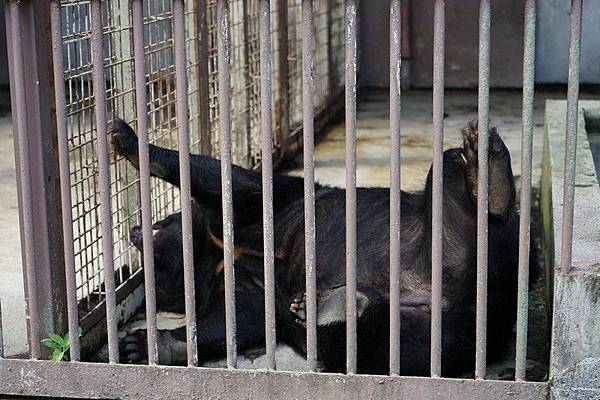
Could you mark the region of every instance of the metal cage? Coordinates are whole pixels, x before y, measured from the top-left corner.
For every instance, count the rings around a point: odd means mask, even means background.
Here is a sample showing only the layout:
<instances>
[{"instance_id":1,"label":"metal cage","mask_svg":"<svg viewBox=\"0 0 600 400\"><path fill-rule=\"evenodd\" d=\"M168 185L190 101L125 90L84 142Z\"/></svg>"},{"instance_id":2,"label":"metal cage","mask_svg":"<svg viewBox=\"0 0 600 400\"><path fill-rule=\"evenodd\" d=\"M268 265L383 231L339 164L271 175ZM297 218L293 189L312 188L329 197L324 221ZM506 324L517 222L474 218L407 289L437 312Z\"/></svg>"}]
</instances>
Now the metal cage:
<instances>
[{"instance_id":1,"label":"metal cage","mask_svg":"<svg viewBox=\"0 0 600 400\"><path fill-rule=\"evenodd\" d=\"M356 146L357 0L232 0L147 0L51 0L47 2L7 0L7 17L15 130L18 143L19 192L26 279L31 360L0 360L0 393L57 396L152 398L174 396L211 396L218 391L222 398L305 397L387 398L403 396L462 398L546 398L547 383L525 382L531 171L531 160L535 35L535 0L525 0L521 217L515 382L486 380L487 206L487 160L489 105L490 0L480 1L478 118L480 123L478 208L476 380L441 378L442 161L443 137L445 0L434 0L433 161L433 206L431 378L399 377L399 340L400 196L401 0L390 0L390 58L391 214L390 311L390 377L356 375ZM301 141L304 156L307 319L307 364L313 372L316 366L316 332L314 146L315 131L339 104L344 92L346 124L347 375L278 372L275 363L272 170L294 141ZM189 151L213 155L221 159L223 198L223 226L228 370L196 368L198 350L194 341L193 268L191 242L191 207ZM236 370L231 164L262 168L267 352L270 368L264 372ZM189 368L158 366L151 223L153 219L182 208ZM124 315L117 307L136 276L141 277L140 262L126 239L130 226L141 217L144 234L145 295L150 367L115 365L118 361L117 325ZM582 0L572 2L562 255L561 269L569 270L572 238L576 119ZM139 130L140 174L111 157L104 132L108 120L117 114L127 116ZM67 311L71 362L54 365L40 360L39 338L49 327L43 316L56 314L47 305ZM82 363L78 327L87 314L96 312L105 323L111 364ZM179 149L181 166L181 192L150 178L147 150L148 142ZM53 276L59 290L49 290L44 275L54 265L64 266L64 276ZM43 253L39 239L61 242ZM61 178L45 184L42 178L50 171ZM43 55L52 60L50 72L40 66ZM57 115L47 112L45 101L53 104ZM61 321L53 318L54 328L61 327Z\"/></svg>"}]
</instances>

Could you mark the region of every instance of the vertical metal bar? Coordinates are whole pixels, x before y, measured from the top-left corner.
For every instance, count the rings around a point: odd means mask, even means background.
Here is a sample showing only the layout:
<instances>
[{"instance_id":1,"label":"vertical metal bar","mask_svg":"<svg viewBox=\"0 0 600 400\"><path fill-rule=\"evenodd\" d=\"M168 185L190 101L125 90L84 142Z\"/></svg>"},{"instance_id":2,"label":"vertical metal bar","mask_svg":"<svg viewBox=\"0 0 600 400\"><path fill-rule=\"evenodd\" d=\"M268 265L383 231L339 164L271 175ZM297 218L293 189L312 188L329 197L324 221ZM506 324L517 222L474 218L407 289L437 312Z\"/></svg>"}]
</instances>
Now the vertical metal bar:
<instances>
[{"instance_id":1,"label":"vertical metal bar","mask_svg":"<svg viewBox=\"0 0 600 400\"><path fill-rule=\"evenodd\" d=\"M401 256L400 252L401 202L401 173L400 168L401 162L400 158L401 152L401 132L400 127L401 117L401 0L390 0L390 132L391 146L390 163L391 167L390 172L390 353L389 357L390 375L400 375L400 290Z\"/></svg>"},{"instance_id":2,"label":"vertical metal bar","mask_svg":"<svg viewBox=\"0 0 600 400\"><path fill-rule=\"evenodd\" d=\"M9 86L16 89L15 75L14 70L12 34L12 21L10 9L10 0L4 0L4 12L5 21L7 51L9 71ZM21 164L19 154L18 125L17 108L15 94L9 98L12 112L13 134L14 138L13 142L15 158L15 163L17 170ZM25 248L21 246L21 260L23 276L24 292L25 297L27 300L27 282ZM19 237L20 243L25 243L23 206L19 206ZM17 199L22 199L21 179L17 174L16 185ZM29 332L30 326L30 319L26 317L27 332Z\"/></svg>"},{"instance_id":3,"label":"vertical metal bar","mask_svg":"<svg viewBox=\"0 0 600 400\"><path fill-rule=\"evenodd\" d=\"M225 286L227 366L231 368L236 368L236 328L235 295L234 254L233 210L232 189L231 141L230 128L231 109L230 104L230 67L229 18L229 12L227 0L218 0L217 5L218 33L218 69L219 91L219 118L221 137L221 169L222 191L223 225L223 231Z\"/></svg>"},{"instance_id":4,"label":"vertical metal bar","mask_svg":"<svg viewBox=\"0 0 600 400\"><path fill-rule=\"evenodd\" d=\"M208 68L209 56L208 52L209 46L209 37L207 21L207 0L197 0L196 20L198 40L196 42L196 50L198 57L198 97L200 136L200 149L202 154L207 155L211 155L210 115L209 104L209 85Z\"/></svg>"},{"instance_id":5,"label":"vertical metal bar","mask_svg":"<svg viewBox=\"0 0 600 400\"><path fill-rule=\"evenodd\" d=\"M487 313L488 245L488 158L489 136L489 81L490 59L489 55L490 41L490 21L491 17L490 0L481 0L479 22L479 58L478 113L478 168L477 231L477 289L476 312L476 360L475 375L476 379L484 379L486 374Z\"/></svg>"},{"instance_id":6,"label":"vertical metal bar","mask_svg":"<svg viewBox=\"0 0 600 400\"><path fill-rule=\"evenodd\" d=\"M261 98L261 139L262 153L261 164L262 168L263 218L264 264L265 310L265 339L268 369L276 369L275 354L276 341L275 310L274 244L273 199L273 161L272 156L273 150L271 87L272 82L271 53L270 10L270 0L260 0L259 18L260 28L260 54Z\"/></svg>"},{"instance_id":7,"label":"vertical metal bar","mask_svg":"<svg viewBox=\"0 0 600 400\"><path fill-rule=\"evenodd\" d=\"M26 103L24 65L22 49L21 20L21 9L22 3L18 1L10 1L10 10L12 26L11 35L12 47L13 71L15 87L14 92L17 118L15 130L20 163L18 167L18 176L21 182L21 206L24 224L23 228L25 241L22 245L25 251L27 299L27 319L28 317L30 355L32 359L38 359L40 355L39 324L39 308L37 294L37 286L34 249L34 235L32 185L32 179L31 164L29 154L29 141L26 114Z\"/></svg>"},{"instance_id":8,"label":"vertical metal bar","mask_svg":"<svg viewBox=\"0 0 600 400\"><path fill-rule=\"evenodd\" d=\"M198 366L197 331L197 323L196 318L193 239L192 211L189 130L188 125L188 105L186 67L185 37L184 0L174 0L173 5L173 18L175 42L175 57L176 81L178 134L180 173L180 197L182 217L182 237L184 272L184 281L186 324L187 354L188 366Z\"/></svg>"},{"instance_id":9,"label":"vertical metal bar","mask_svg":"<svg viewBox=\"0 0 600 400\"><path fill-rule=\"evenodd\" d=\"M357 372L357 334L356 329L357 321L356 298L356 259L357 255L356 230L356 103L357 41L357 28L356 24L357 8L356 0L346 0L346 61L345 94L346 136L346 208L345 212L346 224L346 339L347 373L352 374Z\"/></svg>"},{"instance_id":10,"label":"vertical metal bar","mask_svg":"<svg viewBox=\"0 0 600 400\"><path fill-rule=\"evenodd\" d=\"M307 333L307 368L312 371L316 370L317 352L317 328L316 279L316 255L315 206L314 161L314 29L312 0L302 0L302 15L303 25L302 48L303 70L303 151L304 173L304 198L305 232L306 309Z\"/></svg>"},{"instance_id":11,"label":"vertical metal bar","mask_svg":"<svg viewBox=\"0 0 600 400\"><path fill-rule=\"evenodd\" d=\"M62 45L62 28L60 4L59 0L51 0L50 5L54 79L59 161L62 217L67 304L70 345L70 361L80 361L80 344L78 332L79 317L78 312L78 305L76 289L76 270L74 254L74 244L72 216L72 206L69 161L68 136L66 121L66 99L64 81L64 73Z\"/></svg>"},{"instance_id":12,"label":"vertical metal bar","mask_svg":"<svg viewBox=\"0 0 600 400\"><path fill-rule=\"evenodd\" d=\"M565 274L571 270L572 254L573 224L576 160L577 129L578 119L579 75L580 50L582 11L582 0L572 0L571 5L570 36L570 46L567 103L565 160L564 165L564 183L561 237L561 254L560 269Z\"/></svg>"},{"instance_id":13,"label":"vertical metal bar","mask_svg":"<svg viewBox=\"0 0 600 400\"><path fill-rule=\"evenodd\" d=\"M277 27L279 47L279 63L278 96L280 104L277 110L279 119L278 124L280 128L278 135L278 142L280 146L280 158L285 155L287 147L287 138L289 134L289 82L288 37L288 19L287 0L278 0L278 10L277 19L278 23Z\"/></svg>"},{"instance_id":14,"label":"vertical metal bar","mask_svg":"<svg viewBox=\"0 0 600 400\"><path fill-rule=\"evenodd\" d=\"M143 21L143 7L142 0L132 0L131 5L132 9L134 52L135 88L138 136L141 214L142 224L144 273L148 356L149 364L153 365L158 363L158 353L156 319L156 302L154 256L152 228L151 189L150 182L147 107L146 80L145 63ZM185 224L185 218L182 218L182 224ZM184 258L186 248L184 244Z\"/></svg>"},{"instance_id":15,"label":"vertical metal bar","mask_svg":"<svg viewBox=\"0 0 600 400\"><path fill-rule=\"evenodd\" d=\"M433 153L432 176L432 265L432 299L431 322L431 345L430 356L431 376L436 377L441 376L442 321L442 271L443 249L443 155L444 101L445 36L445 0L435 0L434 11L433 92Z\"/></svg>"},{"instance_id":16,"label":"vertical metal bar","mask_svg":"<svg viewBox=\"0 0 600 400\"><path fill-rule=\"evenodd\" d=\"M535 63L536 0L526 0L525 7L524 32L523 83L522 118L522 140L520 212L518 279L517 317L516 330L516 345L515 378L518 382L526 379L526 366L528 319L528 299L530 243L531 203L532 157L533 123L534 87Z\"/></svg>"},{"instance_id":17,"label":"vertical metal bar","mask_svg":"<svg viewBox=\"0 0 600 400\"><path fill-rule=\"evenodd\" d=\"M113 246L112 223L110 189L110 170L107 137L105 132L106 126L106 107L103 48L102 5L101 0L91 0L91 27L92 35L91 39L93 72L93 93L95 101L95 117L96 121L99 193L100 197L100 218L102 241L102 252L106 297L106 305L109 357L109 363L118 363L119 355L116 305L115 282L113 262Z\"/></svg>"}]
</instances>

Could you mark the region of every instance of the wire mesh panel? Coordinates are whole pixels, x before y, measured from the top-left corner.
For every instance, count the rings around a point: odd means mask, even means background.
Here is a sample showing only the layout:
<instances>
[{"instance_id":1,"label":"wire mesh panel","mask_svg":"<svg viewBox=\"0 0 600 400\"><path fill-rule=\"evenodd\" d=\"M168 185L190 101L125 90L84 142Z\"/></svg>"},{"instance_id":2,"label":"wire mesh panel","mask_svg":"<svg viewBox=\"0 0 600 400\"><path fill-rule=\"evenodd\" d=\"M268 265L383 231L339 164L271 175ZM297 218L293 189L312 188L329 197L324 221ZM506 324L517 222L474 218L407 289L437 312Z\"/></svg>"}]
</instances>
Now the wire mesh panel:
<instances>
[{"instance_id":1,"label":"wire mesh panel","mask_svg":"<svg viewBox=\"0 0 600 400\"><path fill-rule=\"evenodd\" d=\"M62 5L63 31L63 48L67 94L67 122L70 158L78 297L83 314L89 311L103 299L102 284L104 275L98 258L101 254L98 215L97 161L95 155L96 131L94 117L91 75L92 69L90 54L90 1L64 1ZM172 19L171 2L167 0L144 1L144 31L146 47L149 132L151 142L170 148L177 148ZM135 120L131 17L128 0L110 0L103 3L102 14L103 20L106 93L109 120L118 116L130 122ZM122 283L140 267L139 252L129 243L129 229L139 223L139 192L138 173L127 163L116 160L111 165L111 178L114 254L118 283ZM177 189L159 180L152 180L152 205L155 219L164 217L178 208ZM191 1L185 14L189 34L186 41L189 58L187 69L193 72L198 64L194 43L197 34L192 19L194 12ZM196 99L191 95L190 118L193 145L197 150L200 139ZM198 80L192 72L188 90L190 95L196 93Z\"/></svg>"},{"instance_id":2,"label":"wire mesh panel","mask_svg":"<svg viewBox=\"0 0 600 400\"><path fill-rule=\"evenodd\" d=\"M90 0L66 0L61 3L63 55L67 104L67 123L74 227L77 293L82 317L104 300L101 237L99 222L98 173L96 150L97 132L95 122L92 77ZM260 163L260 91L259 0L235 0L229 2L231 48L230 69L232 159L235 164L251 168ZM149 141L162 147L177 149L177 128L172 0L150 0L143 2L148 124ZM216 0L206 0L206 59L202 60L199 48L202 2L185 2L186 57L188 109L191 152L200 153L204 134L210 145L207 154L219 157L217 53L217 23ZM131 123L136 123L132 22L129 0L108 0L102 2L103 45L108 121L118 116ZM301 28L300 1L288 1L286 25L277 20L279 8L285 3L271 0L272 61L273 69L272 105L281 104L280 80L286 78L290 103L287 125L290 129L288 136L300 130L302 121ZM332 97L343 89L344 26L344 2L340 0L322 0L315 3L315 112L323 111ZM110 164L114 257L117 285L121 285L141 267L140 253L129 242L129 230L140 221L139 175L133 167L115 156ZM153 179L151 183L153 220L161 219L179 209L178 189L158 179ZM276 29L287 28L287 76L281 76L280 44ZM208 72L208 98L203 97L200 88L202 77L200 71L203 61ZM273 107L274 132L285 125L276 113L282 113L281 108ZM202 107L206 107L208 132L201 132ZM274 135L275 152L280 149L282 137Z\"/></svg>"},{"instance_id":3,"label":"wire mesh panel","mask_svg":"<svg viewBox=\"0 0 600 400\"><path fill-rule=\"evenodd\" d=\"M193 2L157 0L136 1L122 0L51 1L56 115L60 146L59 157L63 214L68 228L73 217L73 232L63 232L63 241L75 246L65 250L69 311L69 338L77 337L77 300L85 314L105 299L110 365L71 363L44 364L39 359L37 286L33 242L34 199L25 110L30 93L26 90L21 36L21 2L33 5L33 0L14 0L10 5L9 31L15 51L10 50L16 102L18 158L23 201L26 272L32 360L0 360L0 372L8 377L9 386L0 381L0 393L34 395L79 394L114 397L139 391L146 398L169 396L174 387L197 398L222 389L225 397L263 398L266 392L294 386L307 397L335 398L345 392L350 398L404 396L418 392L427 397L449 392L452 398L481 398L482 393L501 399L509 392L525 398L547 398L547 385L486 382L486 314L479 301L487 301L487 288L479 292L476 337L481 353L475 360L477 380L357 376L357 241L356 146L357 0L301 0L282 13L269 0ZM236 331L233 163L254 168L262 156L263 220L266 327L272 334L266 338L270 369L275 369L275 290L272 141L278 144L271 127L272 105L288 95L290 108L285 126L303 130L304 182L304 227L306 294L306 368L317 371L317 302L316 221L314 169L314 137L317 115L327 110L344 86L346 103L346 285L346 337L347 375L344 379L322 374L249 374L236 371ZM225 339L217 338L221 348L225 340L229 372L217 369L123 368L119 364L115 283L121 285L141 267L138 254L129 244L128 235L131 225L138 222L142 202L149 365L158 365L155 281L150 220L182 208L186 322L188 365L197 366L195 313L189 137L195 150L205 152L204 144L208 138L210 154L220 154L223 239L213 241L223 251ZM392 33L390 110L396 195L400 197L400 114L401 42L399 36L400 0L392 2ZM119 116L140 125L138 160L128 160L139 165L143 178L140 184L137 171L116 157L109 161L106 120ZM148 150L148 132L152 143L179 150L180 176L166 180L181 187L181 193L165 183L150 180L151 159ZM479 121L489 118L488 67L490 0L482 0L480 87ZM569 105L576 104L582 0L573 0ZM439 378L441 366L440 343L441 293L432 289L432 314L438 314L438 326L432 321L432 376ZM435 15L435 71L443 72L443 15L444 0L438 0ZM434 74L434 126L443 121L443 75ZM279 44L271 44L268 35L271 19L286 30ZM289 73L279 75L278 90L272 88L270 60L272 56L275 65ZM400 200L389 202L396 209L397 241L397 263L400 256ZM434 145L433 180L439 170L443 146ZM398 347L390 359L391 375L400 373ZM435 247L443 236L432 236L432 260L441 254ZM487 266L484 258L478 286L487 282ZM441 291L441 266L431 265ZM573 209L573 191L565 196L565 207ZM399 319L389 326L399 341ZM574 170L574 153L564 158ZM398 263L396 286L389 291L400 292ZM433 228L443 228L433 213ZM566 186L575 180L565 171ZM479 157L488 157L480 142ZM567 213L566 220L571 230L573 216ZM568 231L564 246L573 244ZM200 40L208 47L199 52ZM82 379L95 376L82 386ZM443 130L435 129L439 140ZM276 20L285 14L285 23ZM477 192L489 189L486 183Z\"/></svg>"},{"instance_id":4,"label":"wire mesh panel","mask_svg":"<svg viewBox=\"0 0 600 400\"><path fill-rule=\"evenodd\" d=\"M345 26L344 19L345 4L343 0L320 0L314 2L314 26L315 32L314 45L315 110L317 114L325 110L332 98L342 93L344 85ZM301 0L293 0L288 2L288 49L289 71L289 123L291 133L299 132L302 124L302 59L301 55L302 27Z\"/></svg>"}]
</instances>

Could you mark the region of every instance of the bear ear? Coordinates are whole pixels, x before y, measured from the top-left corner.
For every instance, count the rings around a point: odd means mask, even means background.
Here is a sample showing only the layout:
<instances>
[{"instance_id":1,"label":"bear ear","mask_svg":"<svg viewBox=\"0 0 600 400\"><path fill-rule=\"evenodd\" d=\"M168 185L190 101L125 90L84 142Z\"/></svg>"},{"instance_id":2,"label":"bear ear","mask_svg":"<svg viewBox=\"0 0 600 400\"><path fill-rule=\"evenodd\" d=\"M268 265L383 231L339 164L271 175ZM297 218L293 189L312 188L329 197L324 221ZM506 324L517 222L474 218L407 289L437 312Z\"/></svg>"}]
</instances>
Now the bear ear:
<instances>
[{"instance_id":1,"label":"bear ear","mask_svg":"<svg viewBox=\"0 0 600 400\"><path fill-rule=\"evenodd\" d=\"M473 118L468 124L468 132L474 134L476 134L478 131L478 120L477 118Z\"/></svg>"}]
</instances>

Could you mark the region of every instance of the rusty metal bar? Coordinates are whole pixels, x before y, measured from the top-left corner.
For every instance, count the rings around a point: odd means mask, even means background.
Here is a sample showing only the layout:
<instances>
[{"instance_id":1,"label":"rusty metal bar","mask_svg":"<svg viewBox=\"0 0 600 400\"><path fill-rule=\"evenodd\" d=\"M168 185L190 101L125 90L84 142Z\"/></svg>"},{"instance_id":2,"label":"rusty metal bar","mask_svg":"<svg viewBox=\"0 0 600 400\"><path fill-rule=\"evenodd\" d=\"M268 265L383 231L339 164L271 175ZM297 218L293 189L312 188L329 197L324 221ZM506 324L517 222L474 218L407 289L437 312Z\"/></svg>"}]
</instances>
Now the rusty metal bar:
<instances>
[{"instance_id":1,"label":"rusty metal bar","mask_svg":"<svg viewBox=\"0 0 600 400\"><path fill-rule=\"evenodd\" d=\"M102 0L91 0L91 40L93 71L93 92L95 103L95 116L97 139L98 177L98 188L100 196L100 218L102 241L102 255L104 271L105 295L107 322L109 357L109 363L118 363L119 357L115 284L113 261L113 243L110 186L110 169L106 128L106 108L103 49Z\"/></svg>"},{"instance_id":2,"label":"rusty metal bar","mask_svg":"<svg viewBox=\"0 0 600 400\"><path fill-rule=\"evenodd\" d=\"M12 26L10 39L12 43L12 62L15 87L13 89L15 100L17 118L14 130L16 134L15 138L18 143L18 152L19 162L17 174L21 187L21 208L23 216L24 247L26 268L27 309L30 355L32 359L40 358L40 341L38 328L39 324L39 307L37 295L37 286L34 247L34 223L33 219L34 207L32 193L32 174L29 153L29 141L26 114L26 95L21 28L22 3L18 1L11 1L9 9Z\"/></svg>"},{"instance_id":3,"label":"rusty metal bar","mask_svg":"<svg viewBox=\"0 0 600 400\"><path fill-rule=\"evenodd\" d=\"M489 55L490 43L490 21L491 17L490 0L481 0L480 5L479 28L479 63L478 108L478 167L477 210L477 284L476 317L476 358L475 375L476 379L485 379L486 371L487 316L488 244L488 160L489 134L489 81L490 59Z\"/></svg>"},{"instance_id":4,"label":"rusty metal bar","mask_svg":"<svg viewBox=\"0 0 600 400\"><path fill-rule=\"evenodd\" d=\"M303 70L303 149L304 175L304 197L305 231L306 308L307 336L307 365L310 371L316 370L317 352L317 320L316 287L316 256L315 207L314 160L314 34L313 7L312 0L302 0L302 15L303 25L302 48Z\"/></svg>"},{"instance_id":5,"label":"rusty metal bar","mask_svg":"<svg viewBox=\"0 0 600 400\"><path fill-rule=\"evenodd\" d=\"M76 285L76 268L74 254L74 244L72 216L72 205L69 160L68 135L66 120L66 98L64 82L64 70L63 59L61 10L59 0L51 0L50 5L53 60L53 68L55 87L55 96L60 180L64 252L67 306L70 343L69 352L71 362L80 360L80 343L78 331L79 321Z\"/></svg>"},{"instance_id":6,"label":"rusty metal bar","mask_svg":"<svg viewBox=\"0 0 600 400\"><path fill-rule=\"evenodd\" d=\"M531 202L532 156L534 88L535 64L536 0L526 0L525 6L524 29L523 85L522 120L522 138L520 212L518 279L516 338L515 380L521 381L526 379L526 364L528 321L529 269L530 247Z\"/></svg>"},{"instance_id":7,"label":"rusty metal bar","mask_svg":"<svg viewBox=\"0 0 600 400\"><path fill-rule=\"evenodd\" d=\"M40 336L45 336L47 332L63 332L68 330L66 295L66 283L64 267L64 253L62 239L62 214L60 202L60 189L56 123L53 102L50 106L39 104L46 99L54 100L54 85L51 61L52 59L50 2L21 1L22 7L22 38L24 66L27 112L27 130L29 137L29 158L36 161L31 165L33 203L34 207L35 235L34 246L36 270L37 293L40 316L38 327ZM42 356L50 355L49 349L42 347ZM38 58L45 61L38 64Z\"/></svg>"},{"instance_id":8,"label":"rusty metal bar","mask_svg":"<svg viewBox=\"0 0 600 400\"><path fill-rule=\"evenodd\" d=\"M4 8L5 26L7 38L7 51L9 71L9 86L16 89L16 84L13 71L14 71L12 33L12 22L10 10L10 0L4 0ZM10 104L12 112L13 134L14 139L13 142L15 158L15 164L17 171L20 165L18 134L18 126L17 109L15 95L10 96ZM23 207L19 206L19 235L20 243L25 243ZM27 297L26 262L24 247L21 247L21 258L24 286L24 293ZM17 199L22 199L21 179L17 174L16 185L16 189ZM29 319L27 319L27 332L29 332Z\"/></svg>"},{"instance_id":9,"label":"rusty metal bar","mask_svg":"<svg viewBox=\"0 0 600 400\"><path fill-rule=\"evenodd\" d=\"M260 0L259 9L260 68L261 84L261 148L262 187L264 262L265 313L265 342L268 368L276 369L275 353L276 343L276 329L275 322L276 318L275 299L274 243L273 200L273 145L271 92L272 80L271 53L270 10L270 0Z\"/></svg>"},{"instance_id":10,"label":"rusty metal bar","mask_svg":"<svg viewBox=\"0 0 600 400\"><path fill-rule=\"evenodd\" d=\"M356 274L357 250L356 231L356 93L357 53L357 7L356 0L346 0L346 69L345 84L346 146L345 150L346 160L346 196L345 200L346 206L345 214L346 224L346 341L347 373L352 374L357 372L357 331L356 287L357 283Z\"/></svg>"},{"instance_id":11,"label":"rusty metal bar","mask_svg":"<svg viewBox=\"0 0 600 400\"><path fill-rule=\"evenodd\" d=\"M230 64L229 11L227 0L217 0L218 38L218 70L219 92L219 121L221 137L221 170L222 192L223 225L224 266L225 278L226 333L227 363L229 368L236 368L236 324L235 301L234 250L233 211L232 188L231 136L230 130L231 126L230 87Z\"/></svg>"},{"instance_id":12,"label":"rusty metal bar","mask_svg":"<svg viewBox=\"0 0 600 400\"><path fill-rule=\"evenodd\" d=\"M188 126L188 108L185 39L184 0L173 0L173 19L175 42L175 57L176 79L179 162L180 166L180 196L182 219L182 240L183 250L186 327L187 352L188 366L198 366L197 330L195 296L195 286L193 240L191 184L189 131Z\"/></svg>"},{"instance_id":13,"label":"rusty metal bar","mask_svg":"<svg viewBox=\"0 0 600 400\"><path fill-rule=\"evenodd\" d=\"M572 258L573 221L574 207L577 131L578 115L579 81L579 68L581 44L582 0L572 0L571 4L569 65L568 82L565 148L563 205L561 236L561 253L560 268L561 272L566 273L570 271Z\"/></svg>"},{"instance_id":14,"label":"rusty metal bar","mask_svg":"<svg viewBox=\"0 0 600 400\"><path fill-rule=\"evenodd\" d=\"M400 375L400 308L401 246L400 241L401 234L400 230L401 224L401 172L400 168L401 162L401 132L400 128L401 120L401 68L402 35L401 0L391 0L390 5L390 132L391 146L390 163L391 167L390 172L390 353L389 357L390 375Z\"/></svg>"},{"instance_id":15,"label":"rusty metal bar","mask_svg":"<svg viewBox=\"0 0 600 400\"><path fill-rule=\"evenodd\" d=\"M151 192L150 177L147 110L146 82L143 21L143 7L142 0L131 0L133 26L135 87L138 137L141 211L143 241L144 283L145 293L148 358L149 364L153 365L158 363L158 352L156 318L156 300L155 281L154 252L152 226Z\"/></svg>"},{"instance_id":16,"label":"rusty metal bar","mask_svg":"<svg viewBox=\"0 0 600 400\"><path fill-rule=\"evenodd\" d=\"M443 240L443 144L444 114L444 79L445 57L445 0L436 0L434 6L433 92L433 152L432 175L432 248L431 252L432 262L432 299L431 322L431 346L430 355L431 377L441 377L442 319L442 284Z\"/></svg>"}]
</instances>

